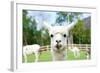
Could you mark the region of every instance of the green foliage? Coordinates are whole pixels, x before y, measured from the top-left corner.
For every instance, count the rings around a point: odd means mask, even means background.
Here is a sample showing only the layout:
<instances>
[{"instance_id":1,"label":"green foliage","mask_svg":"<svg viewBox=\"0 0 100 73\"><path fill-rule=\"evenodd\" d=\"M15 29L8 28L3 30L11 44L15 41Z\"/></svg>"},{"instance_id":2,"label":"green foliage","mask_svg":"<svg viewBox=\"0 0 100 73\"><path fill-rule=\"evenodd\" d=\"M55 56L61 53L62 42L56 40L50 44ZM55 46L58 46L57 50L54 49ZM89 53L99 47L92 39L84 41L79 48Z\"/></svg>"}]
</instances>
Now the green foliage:
<instances>
[{"instance_id":1,"label":"green foliage","mask_svg":"<svg viewBox=\"0 0 100 73\"><path fill-rule=\"evenodd\" d=\"M48 30L43 29L39 30L37 30L37 25L36 21L34 17L30 17L26 15L29 13L25 10L23 10L23 45L29 45L34 44L45 45L50 44L50 40L49 35L47 31ZM42 31L45 31L45 34L42 34Z\"/></svg>"},{"instance_id":2,"label":"green foliage","mask_svg":"<svg viewBox=\"0 0 100 73\"><path fill-rule=\"evenodd\" d=\"M26 10L23 10L23 45L31 44L34 43L35 40L34 40L33 36L35 31L36 32L36 22L35 22L35 19L32 19L32 18L27 16L27 11ZM33 38L33 39L32 38ZM33 40L34 40L34 41Z\"/></svg>"},{"instance_id":3,"label":"green foliage","mask_svg":"<svg viewBox=\"0 0 100 73\"><path fill-rule=\"evenodd\" d=\"M76 44L90 44L91 42L91 33L89 28L86 28L84 22L81 20L79 20L76 24L74 28L70 31L70 34L74 35L73 36L73 42Z\"/></svg>"}]
</instances>

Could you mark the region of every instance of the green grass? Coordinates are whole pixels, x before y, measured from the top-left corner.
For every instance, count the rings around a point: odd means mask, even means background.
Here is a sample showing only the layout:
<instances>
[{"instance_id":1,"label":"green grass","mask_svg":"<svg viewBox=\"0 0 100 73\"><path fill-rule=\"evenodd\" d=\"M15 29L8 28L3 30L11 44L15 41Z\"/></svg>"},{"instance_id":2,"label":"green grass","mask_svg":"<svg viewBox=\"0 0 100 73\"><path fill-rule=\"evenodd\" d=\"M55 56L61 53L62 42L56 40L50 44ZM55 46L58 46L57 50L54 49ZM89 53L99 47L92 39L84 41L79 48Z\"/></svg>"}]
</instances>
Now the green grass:
<instances>
[{"instance_id":1,"label":"green grass","mask_svg":"<svg viewBox=\"0 0 100 73\"><path fill-rule=\"evenodd\" d=\"M76 58L74 56L72 52L68 50L67 55L66 61L67 60L85 60L86 58L86 52L84 51L80 51L80 57ZM39 62L45 62L52 61L52 57L50 51L45 51L41 53L39 57ZM34 54L29 54L31 55L27 55L28 63L31 63L35 61L35 57ZM24 64L24 56L22 60L23 62Z\"/></svg>"},{"instance_id":2,"label":"green grass","mask_svg":"<svg viewBox=\"0 0 100 73\"><path fill-rule=\"evenodd\" d=\"M75 58L72 52L68 50L67 56L68 54L67 59L68 60L82 60L86 59L86 52L84 51L80 51L80 56L76 58L76 56Z\"/></svg>"}]
</instances>

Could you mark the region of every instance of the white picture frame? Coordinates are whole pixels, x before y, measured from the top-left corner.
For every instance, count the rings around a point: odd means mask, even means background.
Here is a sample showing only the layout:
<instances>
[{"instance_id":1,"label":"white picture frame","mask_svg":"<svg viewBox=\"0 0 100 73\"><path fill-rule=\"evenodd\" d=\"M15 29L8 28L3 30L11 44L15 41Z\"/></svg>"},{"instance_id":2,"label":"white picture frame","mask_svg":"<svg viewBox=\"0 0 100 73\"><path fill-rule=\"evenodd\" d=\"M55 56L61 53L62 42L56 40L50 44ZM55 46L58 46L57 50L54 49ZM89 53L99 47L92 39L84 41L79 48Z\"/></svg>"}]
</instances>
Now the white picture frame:
<instances>
[{"instance_id":1,"label":"white picture frame","mask_svg":"<svg viewBox=\"0 0 100 73\"><path fill-rule=\"evenodd\" d=\"M75 67L93 66L96 66L96 62L97 64L96 59L97 59L96 56L97 56L96 53L97 53L96 51L97 47L95 45L95 35L97 22L96 18L97 20L96 13L96 8L94 7L77 6L63 5L50 5L46 4L48 5L44 4L35 4L31 2L26 2L28 3L22 2L12 2L11 4L12 8L11 6L12 10L11 9L12 14L12 20L11 25L12 23L11 27L12 25L11 29L12 27L12 45L11 49L12 47L11 52L11 70L16 71L25 70L23 71L38 69L36 70L43 69L49 69L60 68ZM68 61L58 62L60 61L52 62L47 62L31 63L22 63L22 26L18 24L22 24L22 11L23 9L38 10L56 11L67 11L71 12L69 11L78 12L87 12L91 13L91 49L92 47L91 52L91 59L89 60L73 61Z\"/></svg>"}]
</instances>

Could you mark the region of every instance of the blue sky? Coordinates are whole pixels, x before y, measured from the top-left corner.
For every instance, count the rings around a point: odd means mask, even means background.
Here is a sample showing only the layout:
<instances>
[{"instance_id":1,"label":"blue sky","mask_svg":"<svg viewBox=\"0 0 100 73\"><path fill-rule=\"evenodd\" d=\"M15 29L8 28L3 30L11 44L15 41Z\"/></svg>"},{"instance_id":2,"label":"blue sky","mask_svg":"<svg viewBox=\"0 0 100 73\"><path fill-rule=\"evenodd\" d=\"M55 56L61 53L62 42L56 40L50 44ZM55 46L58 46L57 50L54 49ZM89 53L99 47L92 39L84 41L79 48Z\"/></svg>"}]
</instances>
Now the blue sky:
<instances>
[{"instance_id":1,"label":"blue sky","mask_svg":"<svg viewBox=\"0 0 100 73\"><path fill-rule=\"evenodd\" d=\"M57 17L56 12L48 12L44 11L46 12L42 11L28 11L28 16L32 16L36 18L34 19L40 20L38 21L44 20L50 23L51 24L55 23L56 17L56 15Z\"/></svg>"},{"instance_id":2,"label":"blue sky","mask_svg":"<svg viewBox=\"0 0 100 73\"><path fill-rule=\"evenodd\" d=\"M29 18L30 16L36 19L37 21L38 19L38 23L37 28L38 30L42 28L43 24L43 21L45 21L49 23L50 24L55 24L57 16L56 12L57 14L57 12L43 11L36 11L28 10L28 14ZM83 19L92 15L89 13L82 13L82 17L81 15L80 19Z\"/></svg>"}]
</instances>

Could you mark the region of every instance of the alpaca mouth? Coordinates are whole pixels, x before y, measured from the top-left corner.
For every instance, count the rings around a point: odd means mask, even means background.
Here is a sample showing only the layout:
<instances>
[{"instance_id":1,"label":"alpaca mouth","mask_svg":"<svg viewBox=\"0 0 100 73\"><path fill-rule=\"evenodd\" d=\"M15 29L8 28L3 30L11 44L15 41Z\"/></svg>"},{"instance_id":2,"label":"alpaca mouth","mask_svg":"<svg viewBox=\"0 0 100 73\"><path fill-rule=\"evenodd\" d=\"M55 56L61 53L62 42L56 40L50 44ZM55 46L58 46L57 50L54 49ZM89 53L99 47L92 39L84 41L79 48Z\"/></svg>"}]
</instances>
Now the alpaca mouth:
<instances>
[{"instance_id":1,"label":"alpaca mouth","mask_svg":"<svg viewBox=\"0 0 100 73\"><path fill-rule=\"evenodd\" d=\"M58 49L59 49L63 46L61 44L57 44L55 47Z\"/></svg>"}]
</instances>

